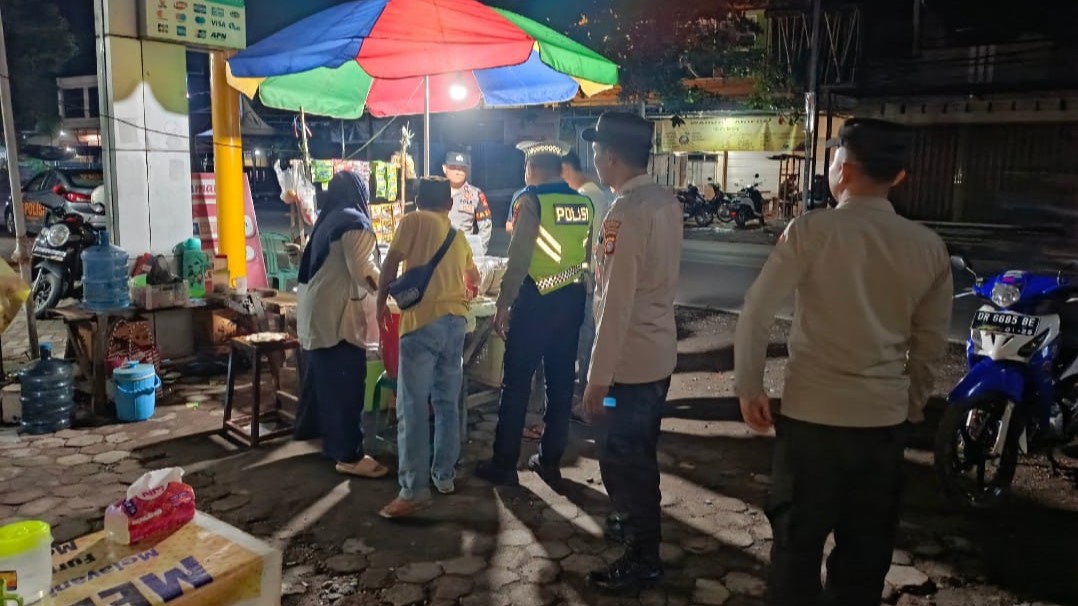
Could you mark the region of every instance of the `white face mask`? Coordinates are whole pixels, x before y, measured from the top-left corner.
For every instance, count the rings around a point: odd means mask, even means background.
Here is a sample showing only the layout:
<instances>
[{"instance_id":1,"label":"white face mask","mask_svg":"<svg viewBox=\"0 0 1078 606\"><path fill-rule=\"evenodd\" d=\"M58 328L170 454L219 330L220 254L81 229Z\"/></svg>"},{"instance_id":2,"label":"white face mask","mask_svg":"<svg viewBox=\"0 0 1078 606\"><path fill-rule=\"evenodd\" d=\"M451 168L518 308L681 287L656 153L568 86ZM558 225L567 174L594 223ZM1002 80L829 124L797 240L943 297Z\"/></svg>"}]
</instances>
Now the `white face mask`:
<instances>
[{"instance_id":1,"label":"white face mask","mask_svg":"<svg viewBox=\"0 0 1078 606\"><path fill-rule=\"evenodd\" d=\"M838 147L835 150L831 165L828 171L828 180L831 192L835 199L840 199L842 194L845 190L845 185L843 179L843 166L846 162L848 158L848 153L845 147Z\"/></svg>"}]
</instances>

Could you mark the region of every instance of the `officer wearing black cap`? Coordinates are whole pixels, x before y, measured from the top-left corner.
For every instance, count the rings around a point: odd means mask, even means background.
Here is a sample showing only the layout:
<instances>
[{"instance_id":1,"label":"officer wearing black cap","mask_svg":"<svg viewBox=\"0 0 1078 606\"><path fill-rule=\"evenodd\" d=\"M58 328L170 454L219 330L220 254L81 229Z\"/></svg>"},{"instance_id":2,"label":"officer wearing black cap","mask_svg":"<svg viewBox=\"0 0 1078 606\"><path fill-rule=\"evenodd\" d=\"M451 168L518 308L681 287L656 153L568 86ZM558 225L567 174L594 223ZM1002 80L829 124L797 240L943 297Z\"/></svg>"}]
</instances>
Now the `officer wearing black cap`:
<instances>
[{"instance_id":1,"label":"officer wearing black cap","mask_svg":"<svg viewBox=\"0 0 1078 606\"><path fill-rule=\"evenodd\" d=\"M664 576L659 554L661 538L661 498L657 448L662 414L677 358L677 343L674 298L678 283L683 230L681 209L674 194L656 184L647 171L653 140L653 125L639 116L611 111L601 116L595 128L585 130L584 139L592 142L595 166L603 185L613 189L616 196L596 240L595 263L596 335L584 398L584 410L599 430L599 462L603 481L618 518L608 520L608 528L628 543L624 555L606 568L590 573L588 583L611 592L629 591L659 582Z\"/></svg>"},{"instance_id":2,"label":"officer wearing black cap","mask_svg":"<svg viewBox=\"0 0 1078 606\"><path fill-rule=\"evenodd\" d=\"M555 489L561 484L560 463L568 442L570 413L575 381L575 364L580 328L583 322L586 292L583 280L589 265L594 209L591 200L570 188L561 178L561 158L568 147L560 142L522 143L526 161L525 187L514 200L515 228L509 250L509 259L497 303L496 330L506 340L501 401L492 459L478 466L476 476L498 485L517 485L517 466L533 376L541 361L545 372L547 404L539 453L530 459L527 466Z\"/></svg>"},{"instance_id":3,"label":"officer wearing black cap","mask_svg":"<svg viewBox=\"0 0 1078 606\"><path fill-rule=\"evenodd\" d=\"M471 165L470 153L462 152L448 152L443 165L443 172L451 185L453 197L453 207L450 213L450 219L454 228L467 235L479 234L481 239L483 255L488 251L493 229L492 217L489 205L483 191L468 182Z\"/></svg>"},{"instance_id":4,"label":"officer wearing black cap","mask_svg":"<svg viewBox=\"0 0 1078 606\"><path fill-rule=\"evenodd\" d=\"M923 410L933 385L932 367L945 354L953 293L948 253L940 237L927 228L898 216L888 199L889 190L904 179L910 135L903 126L879 120L850 119L829 146L836 147L829 171L829 186L839 205L829 212L807 214L790 223L746 298L735 336L735 381L745 422L760 433L774 426L777 434L767 513L775 535L771 555L770 598L776 605L828 604L879 605L892 554L898 522L903 456L908 424L923 421ZM781 404L774 413L763 382L769 331L779 306L796 292L794 322L788 343L789 358ZM820 587L820 567L826 538L834 532L836 545L827 561L827 587Z\"/></svg>"}]
</instances>

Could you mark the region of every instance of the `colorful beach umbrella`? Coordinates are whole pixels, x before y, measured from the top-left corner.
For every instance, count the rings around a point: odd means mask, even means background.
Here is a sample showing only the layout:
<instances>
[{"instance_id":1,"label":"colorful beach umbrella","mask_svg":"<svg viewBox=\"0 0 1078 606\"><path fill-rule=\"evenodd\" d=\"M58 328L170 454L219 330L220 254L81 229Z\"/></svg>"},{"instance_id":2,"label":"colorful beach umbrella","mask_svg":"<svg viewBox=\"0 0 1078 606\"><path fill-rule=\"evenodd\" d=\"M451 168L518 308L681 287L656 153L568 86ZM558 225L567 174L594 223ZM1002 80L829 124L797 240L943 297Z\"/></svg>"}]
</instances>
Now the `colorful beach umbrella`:
<instances>
[{"instance_id":1,"label":"colorful beach umbrella","mask_svg":"<svg viewBox=\"0 0 1078 606\"><path fill-rule=\"evenodd\" d=\"M229 60L230 82L238 90L270 107L344 119L358 119L366 110L379 117L465 110L481 106L502 107L566 102L582 91L587 96L613 87L618 81L618 66L573 40L523 16L468 0L359 0L338 5L307 18L242 51Z\"/></svg>"}]
</instances>

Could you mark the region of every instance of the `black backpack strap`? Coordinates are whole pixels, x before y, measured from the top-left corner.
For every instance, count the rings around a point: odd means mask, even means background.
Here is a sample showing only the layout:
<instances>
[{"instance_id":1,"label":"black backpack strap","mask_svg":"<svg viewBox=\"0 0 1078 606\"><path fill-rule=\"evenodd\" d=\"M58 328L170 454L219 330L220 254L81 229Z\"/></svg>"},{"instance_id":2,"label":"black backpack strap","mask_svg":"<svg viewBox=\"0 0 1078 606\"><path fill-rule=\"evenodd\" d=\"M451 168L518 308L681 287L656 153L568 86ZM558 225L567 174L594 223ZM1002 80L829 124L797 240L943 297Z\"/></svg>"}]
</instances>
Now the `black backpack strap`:
<instances>
[{"instance_id":1,"label":"black backpack strap","mask_svg":"<svg viewBox=\"0 0 1078 606\"><path fill-rule=\"evenodd\" d=\"M452 227L450 227L448 235L443 243L429 263L432 270L437 266L447 253L455 238L457 231Z\"/></svg>"}]
</instances>

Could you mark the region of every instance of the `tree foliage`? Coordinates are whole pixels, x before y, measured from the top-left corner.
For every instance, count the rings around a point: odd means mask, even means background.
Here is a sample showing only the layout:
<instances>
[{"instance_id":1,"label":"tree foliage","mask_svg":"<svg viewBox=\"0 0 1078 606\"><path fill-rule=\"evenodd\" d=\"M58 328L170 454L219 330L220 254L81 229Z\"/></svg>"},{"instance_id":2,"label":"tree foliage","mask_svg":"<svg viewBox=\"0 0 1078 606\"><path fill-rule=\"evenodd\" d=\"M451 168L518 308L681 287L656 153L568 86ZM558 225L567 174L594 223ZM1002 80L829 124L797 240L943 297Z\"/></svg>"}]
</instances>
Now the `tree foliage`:
<instances>
[{"instance_id":1,"label":"tree foliage","mask_svg":"<svg viewBox=\"0 0 1078 606\"><path fill-rule=\"evenodd\" d=\"M57 99L56 75L66 62L76 55L79 49L69 24L55 4L39 0L0 0L8 55L15 120L18 127L23 130L36 129L43 133L53 134L59 125L59 111Z\"/></svg>"},{"instance_id":2,"label":"tree foliage","mask_svg":"<svg viewBox=\"0 0 1078 606\"><path fill-rule=\"evenodd\" d=\"M551 25L618 62L621 67L622 98L629 101L640 101L658 98L668 111L679 111L709 108L724 100L702 90L686 85L686 80L703 77L750 78L756 81L756 89L747 104L762 109L782 109L786 105L787 87L779 72L770 68L759 24L726 0L579 0L548 21Z\"/></svg>"}]
</instances>

